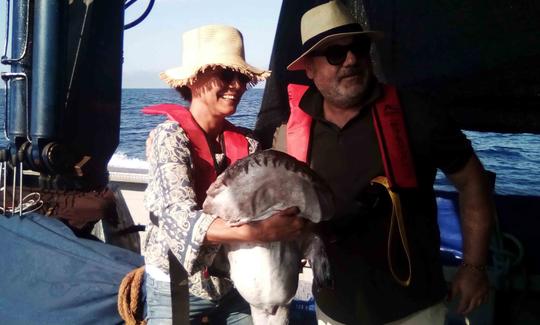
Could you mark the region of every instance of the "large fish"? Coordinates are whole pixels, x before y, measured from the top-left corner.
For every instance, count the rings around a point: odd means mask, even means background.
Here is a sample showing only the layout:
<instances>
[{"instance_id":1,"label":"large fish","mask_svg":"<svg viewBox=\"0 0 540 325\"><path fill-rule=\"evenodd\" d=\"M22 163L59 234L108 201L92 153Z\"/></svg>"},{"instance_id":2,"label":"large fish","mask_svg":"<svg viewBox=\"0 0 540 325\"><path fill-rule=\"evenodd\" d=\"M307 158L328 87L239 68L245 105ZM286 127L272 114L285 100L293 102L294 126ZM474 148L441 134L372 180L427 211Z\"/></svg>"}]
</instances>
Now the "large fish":
<instances>
[{"instance_id":1,"label":"large fish","mask_svg":"<svg viewBox=\"0 0 540 325\"><path fill-rule=\"evenodd\" d=\"M315 223L331 218L334 212L334 199L330 189L321 178L312 171L308 165L284 153L273 150L266 150L251 155L238 161L225 170L208 189L206 199L203 205L203 211L219 216L232 226L265 219L278 211L294 206L298 207L300 211L298 215ZM330 283L329 264L320 238L313 234L308 234L296 240L284 242L225 244L230 265L230 274L236 288L251 306L253 320L255 324L286 324L288 320L288 306L297 290L298 282L298 275L302 268L300 259L307 258L313 268L314 280L320 284Z\"/></svg>"}]
</instances>

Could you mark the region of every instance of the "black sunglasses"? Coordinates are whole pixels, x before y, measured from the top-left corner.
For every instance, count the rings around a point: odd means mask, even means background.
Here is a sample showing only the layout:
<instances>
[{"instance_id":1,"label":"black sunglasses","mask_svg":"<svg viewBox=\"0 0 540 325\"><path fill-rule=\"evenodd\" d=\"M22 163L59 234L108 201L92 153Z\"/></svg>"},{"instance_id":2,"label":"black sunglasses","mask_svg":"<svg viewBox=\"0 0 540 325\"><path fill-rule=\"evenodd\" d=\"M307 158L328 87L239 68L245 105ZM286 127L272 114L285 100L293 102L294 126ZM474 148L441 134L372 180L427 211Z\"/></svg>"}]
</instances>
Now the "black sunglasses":
<instances>
[{"instance_id":1,"label":"black sunglasses","mask_svg":"<svg viewBox=\"0 0 540 325\"><path fill-rule=\"evenodd\" d=\"M250 77L242 73L228 69L222 69L218 70L218 75L221 80L226 83L230 83L234 80L236 79L243 83L247 84L251 81Z\"/></svg>"},{"instance_id":2,"label":"black sunglasses","mask_svg":"<svg viewBox=\"0 0 540 325\"><path fill-rule=\"evenodd\" d=\"M348 52L350 51L357 57L363 57L368 55L369 53L371 42L368 40L363 39L361 40L354 40L351 44L345 45L333 45L321 51L314 51L309 54L312 56L325 56L329 64L334 65L341 65L346 59Z\"/></svg>"}]
</instances>

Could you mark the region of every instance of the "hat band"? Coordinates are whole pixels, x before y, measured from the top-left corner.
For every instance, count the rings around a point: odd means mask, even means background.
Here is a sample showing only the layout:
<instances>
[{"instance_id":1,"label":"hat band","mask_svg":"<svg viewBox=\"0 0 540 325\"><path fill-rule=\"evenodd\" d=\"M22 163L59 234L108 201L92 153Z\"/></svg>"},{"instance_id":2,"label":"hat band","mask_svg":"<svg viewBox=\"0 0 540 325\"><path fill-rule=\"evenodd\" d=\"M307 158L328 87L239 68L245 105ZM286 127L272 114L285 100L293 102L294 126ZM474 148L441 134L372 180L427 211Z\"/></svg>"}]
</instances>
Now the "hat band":
<instances>
[{"instance_id":1,"label":"hat band","mask_svg":"<svg viewBox=\"0 0 540 325\"><path fill-rule=\"evenodd\" d=\"M350 23L352 24L343 25L330 29L322 33L316 35L312 37L305 42L304 42L302 46L301 53L304 53L320 41L325 38L332 35L337 34L353 32L363 32L361 25L357 23Z\"/></svg>"}]
</instances>

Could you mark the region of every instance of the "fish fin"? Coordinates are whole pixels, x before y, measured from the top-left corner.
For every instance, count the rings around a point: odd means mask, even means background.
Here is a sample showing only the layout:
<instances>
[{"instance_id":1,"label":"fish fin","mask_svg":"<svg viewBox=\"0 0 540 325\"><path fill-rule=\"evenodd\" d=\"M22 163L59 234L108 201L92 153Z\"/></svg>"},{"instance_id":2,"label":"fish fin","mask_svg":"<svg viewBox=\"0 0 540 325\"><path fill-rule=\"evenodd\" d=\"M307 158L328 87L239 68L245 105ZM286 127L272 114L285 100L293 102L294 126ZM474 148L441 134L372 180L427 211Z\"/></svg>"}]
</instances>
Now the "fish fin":
<instances>
[{"instance_id":1,"label":"fish fin","mask_svg":"<svg viewBox=\"0 0 540 325\"><path fill-rule=\"evenodd\" d=\"M304 256L308 259L313 271L313 279L317 288L322 287L329 288L333 287L333 280L331 268L329 259L326 253L325 246L323 241L318 235L312 235L307 238L304 248Z\"/></svg>"}]
</instances>

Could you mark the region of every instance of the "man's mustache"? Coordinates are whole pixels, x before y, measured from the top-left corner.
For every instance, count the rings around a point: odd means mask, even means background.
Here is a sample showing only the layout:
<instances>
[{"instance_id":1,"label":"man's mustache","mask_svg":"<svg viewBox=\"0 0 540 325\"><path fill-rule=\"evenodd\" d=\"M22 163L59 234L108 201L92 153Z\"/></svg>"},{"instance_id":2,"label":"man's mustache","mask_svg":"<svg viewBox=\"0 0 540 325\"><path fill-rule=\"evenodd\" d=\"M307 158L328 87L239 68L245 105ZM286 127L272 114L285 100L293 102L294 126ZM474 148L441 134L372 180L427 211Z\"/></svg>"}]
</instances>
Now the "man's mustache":
<instances>
[{"instance_id":1,"label":"man's mustache","mask_svg":"<svg viewBox=\"0 0 540 325\"><path fill-rule=\"evenodd\" d=\"M365 69L363 69L359 67L350 67L352 68L348 68L341 70L338 74L338 78L341 79L353 76L361 76L365 75L366 72Z\"/></svg>"}]
</instances>

